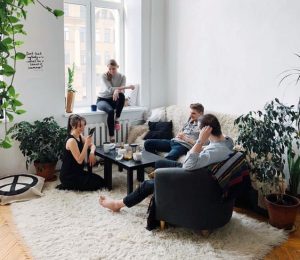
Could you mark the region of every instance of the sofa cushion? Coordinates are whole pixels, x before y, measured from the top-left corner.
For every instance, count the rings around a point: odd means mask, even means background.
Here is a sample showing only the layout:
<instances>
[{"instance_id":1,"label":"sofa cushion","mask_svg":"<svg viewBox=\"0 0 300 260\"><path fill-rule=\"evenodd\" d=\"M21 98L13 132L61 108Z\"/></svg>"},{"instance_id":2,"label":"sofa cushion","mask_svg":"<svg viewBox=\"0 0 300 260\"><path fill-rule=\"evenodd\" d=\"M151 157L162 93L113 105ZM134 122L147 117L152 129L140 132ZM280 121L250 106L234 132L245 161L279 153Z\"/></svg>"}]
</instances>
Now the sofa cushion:
<instances>
[{"instance_id":1,"label":"sofa cushion","mask_svg":"<svg viewBox=\"0 0 300 260\"><path fill-rule=\"evenodd\" d=\"M129 130L127 142L130 144L134 143L138 143L137 142L136 140L141 136L147 133L148 129L149 131L148 125L144 124L142 125L132 125ZM140 144L139 142L138 144Z\"/></svg>"},{"instance_id":2,"label":"sofa cushion","mask_svg":"<svg viewBox=\"0 0 300 260\"><path fill-rule=\"evenodd\" d=\"M149 120L148 124L149 128L149 131L144 138L145 140L150 139L170 139L173 137L172 130L172 121L168 122L150 122Z\"/></svg>"},{"instance_id":3,"label":"sofa cushion","mask_svg":"<svg viewBox=\"0 0 300 260\"><path fill-rule=\"evenodd\" d=\"M150 116L148 117L147 121L155 122L159 122L159 121L163 122L166 121L166 111L165 107L160 107L158 108L152 109L151 112Z\"/></svg>"}]
</instances>

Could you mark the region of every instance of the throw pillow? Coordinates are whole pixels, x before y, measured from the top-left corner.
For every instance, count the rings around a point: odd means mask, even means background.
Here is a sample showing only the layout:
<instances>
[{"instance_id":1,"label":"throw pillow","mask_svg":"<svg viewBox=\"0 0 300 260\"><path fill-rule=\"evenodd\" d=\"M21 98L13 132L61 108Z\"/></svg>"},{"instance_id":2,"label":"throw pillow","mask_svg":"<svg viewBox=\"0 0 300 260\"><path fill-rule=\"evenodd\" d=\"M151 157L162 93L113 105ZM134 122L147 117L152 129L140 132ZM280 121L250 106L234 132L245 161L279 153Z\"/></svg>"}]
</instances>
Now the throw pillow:
<instances>
[{"instance_id":1,"label":"throw pillow","mask_svg":"<svg viewBox=\"0 0 300 260\"><path fill-rule=\"evenodd\" d=\"M151 110L151 114L148 119L147 121L155 122L159 122L159 121L163 122L166 121L166 112L165 107L158 107L160 108L156 108Z\"/></svg>"},{"instance_id":2,"label":"throw pillow","mask_svg":"<svg viewBox=\"0 0 300 260\"><path fill-rule=\"evenodd\" d=\"M41 190L42 190L44 183L44 178L35 175L27 174L20 174L18 175L8 176L0 179L0 205L3 205L18 201L23 201L42 196Z\"/></svg>"},{"instance_id":3,"label":"throw pillow","mask_svg":"<svg viewBox=\"0 0 300 260\"><path fill-rule=\"evenodd\" d=\"M135 88L134 90L128 89L125 90L125 97L128 101L128 106L138 106L139 104L139 85L135 85L134 84Z\"/></svg>"},{"instance_id":4,"label":"throw pillow","mask_svg":"<svg viewBox=\"0 0 300 260\"><path fill-rule=\"evenodd\" d=\"M173 137L172 130L172 121L168 122L154 122L148 121L149 131L144 138L144 140L151 139L170 139Z\"/></svg>"}]
</instances>

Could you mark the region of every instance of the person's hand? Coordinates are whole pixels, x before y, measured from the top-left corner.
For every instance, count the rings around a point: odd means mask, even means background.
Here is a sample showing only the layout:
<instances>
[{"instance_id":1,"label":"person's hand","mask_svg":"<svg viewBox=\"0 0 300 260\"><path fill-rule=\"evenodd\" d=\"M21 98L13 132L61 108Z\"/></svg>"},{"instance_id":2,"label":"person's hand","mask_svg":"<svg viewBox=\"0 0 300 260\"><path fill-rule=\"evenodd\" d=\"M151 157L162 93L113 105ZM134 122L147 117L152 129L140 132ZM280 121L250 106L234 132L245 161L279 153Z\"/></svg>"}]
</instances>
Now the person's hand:
<instances>
[{"instance_id":1,"label":"person's hand","mask_svg":"<svg viewBox=\"0 0 300 260\"><path fill-rule=\"evenodd\" d=\"M205 144L208 140L209 136L210 136L212 131L212 127L208 126L206 126L202 128L199 134L199 138L197 139L201 140L202 144Z\"/></svg>"},{"instance_id":2,"label":"person's hand","mask_svg":"<svg viewBox=\"0 0 300 260\"><path fill-rule=\"evenodd\" d=\"M89 158L89 165L91 166L95 165L96 161L96 158L94 153L90 153Z\"/></svg>"},{"instance_id":3,"label":"person's hand","mask_svg":"<svg viewBox=\"0 0 300 260\"><path fill-rule=\"evenodd\" d=\"M129 89L134 90L135 88L135 86L134 85L130 85L129 88Z\"/></svg>"},{"instance_id":4,"label":"person's hand","mask_svg":"<svg viewBox=\"0 0 300 260\"><path fill-rule=\"evenodd\" d=\"M184 133L183 132L179 132L176 137L180 139L183 139L184 137Z\"/></svg>"},{"instance_id":5,"label":"person's hand","mask_svg":"<svg viewBox=\"0 0 300 260\"><path fill-rule=\"evenodd\" d=\"M85 139L85 144L89 147L93 144L93 140L91 135L90 137L89 134Z\"/></svg>"},{"instance_id":6,"label":"person's hand","mask_svg":"<svg viewBox=\"0 0 300 260\"><path fill-rule=\"evenodd\" d=\"M119 93L121 92L117 89L115 89L113 95L113 101L116 101L119 97Z\"/></svg>"}]
</instances>

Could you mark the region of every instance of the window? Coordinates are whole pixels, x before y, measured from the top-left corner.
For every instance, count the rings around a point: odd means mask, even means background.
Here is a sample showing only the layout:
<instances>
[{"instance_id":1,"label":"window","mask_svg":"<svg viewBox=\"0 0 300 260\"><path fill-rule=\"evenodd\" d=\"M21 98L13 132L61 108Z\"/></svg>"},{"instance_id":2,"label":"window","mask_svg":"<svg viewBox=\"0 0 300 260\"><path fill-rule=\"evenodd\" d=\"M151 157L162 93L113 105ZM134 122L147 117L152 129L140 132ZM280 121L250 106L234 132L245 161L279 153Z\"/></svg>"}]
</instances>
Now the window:
<instances>
[{"instance_id":1,"label":"window","mask_svg":"<svg viewBox=\"0 0 300 260\"><path fill-rule=\"evenodd\" d=\"M80 6L80 18L85 18L86 15L86 11L84 6Z\"/></svg>"},{"instance_id":2,"label":"window","mask_svg":"<svg viewBox=\"0 0 300 260\"><path fill-rule=\"evenodd\" d=\"M110 29L105 29L104 32L104 41L105 43L109 43L110 41Z\"/></svg>"},{"instance_id":3,"label":"window","mask_svg":"<svg viewBox=\"0 0 300 260\"><path fill-rule=\"evenodd\" d=\"M101 57L100 53L96 53L96 59L95 57L96 63L96 65L101 65Z\"/></svg>"},{"instance_id":4,"label":"window","mask_svg":"<svg viewBox=\"0 0 300 260\"><path fill-rule=\"evenodd\" d=\"M117 60L119 64L123 64L124 49L123 38L123 0L64 0L64 10L68 12L68 15L64 16L65 48L65 72L67 81L67 69L75 62L74 87L77 90L75 102L75 106L87 106L95 102L98 93L100 89L101 76L107 69L106 64L109 59L113 58Z\"/></svg>"},{"instance_id":5,"label":"window","mask_svg":"<svg viewBox=\"0 0 300 260\"><path fill-rule=\"evenodd\" d=\"M96 30L95 34L96 36L96 42L100 42L100 30Z\"/></svg>"},{"instance_id":6,"label":"window","mask_svg":"<svg viewBox=\"0 0 300 260\"><path fill-rule=\"evenodd\" d=\"M66 27L64 29L64 40L67 41L69 40L69 29L70 28Z\"/></svg>"},{"instance_id":7,"label":"window","mask_svg":"<svg viewBox=\"0 0 300 260\"><path fill-rule=\"evenodd\" d=\"M82 65L86 65L86 55L85 51L81 51L80 58L80 64Z\"/></svg>"},{"instance_id":8,"label":"window","mask_svg":"<svg viewBox=\"0 0 300 260\"><path fill-rule=\"evenodd\" d=\"M65 63L66 65L70 65L70 53L66 52L65 53Z\"/></svg>"},{"instance_id":9,"label":"window","mask_svg":"<svg viewBox=\"0 0 300 260\"><path fill-rule=\"evenodd\" d=\"M85 29L84 28L80 28L80 42L85 42Z\"/></svg>"},{"instance_id":10,"label":"window","mask_svg":"<svg viewBox=\"0 0 300 260\"><path fill-rule=\"evenodd\" d=\"M109 51L105 51L105 55L104 58L105 62L104 60L105 65L108 64L109 60L111 59L110 56L110 52Z\"/></svg>"},{"instance_id":11,"label":"window","mask_svg":"<svg viewBox=\"0 0 300 260\"><path fill-rule=\"evenodd\" d=\"M96 86L99 86L100 88L101 80L101 74L97 73L96 76Z\"/></svg>"}]
</instances>

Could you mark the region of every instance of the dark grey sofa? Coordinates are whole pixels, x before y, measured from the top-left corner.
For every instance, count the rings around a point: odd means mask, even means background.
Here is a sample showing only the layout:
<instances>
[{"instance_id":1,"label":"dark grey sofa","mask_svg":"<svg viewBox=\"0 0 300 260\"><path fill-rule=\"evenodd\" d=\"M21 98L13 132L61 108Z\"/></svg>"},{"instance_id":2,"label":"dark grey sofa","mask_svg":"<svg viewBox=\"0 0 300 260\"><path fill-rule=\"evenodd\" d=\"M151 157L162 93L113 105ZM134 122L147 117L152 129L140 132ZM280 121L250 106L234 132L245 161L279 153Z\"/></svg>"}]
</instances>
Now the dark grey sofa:
<instances>
[{"instance_id":1,"label":"dark grey sofa","mask_svg":"<svg viewBox=\"0 0 300 260\"><path fill-rule=\"evenodd\" d=\"M234 203L234 199L223 200L221 190L209 171L205 168L192 171L187 171L181 168L162 168L156 170L155 187L156 219L178 226L196 230L212 230L223 226L231 220Z\"/></svg>"}]
</instances>

